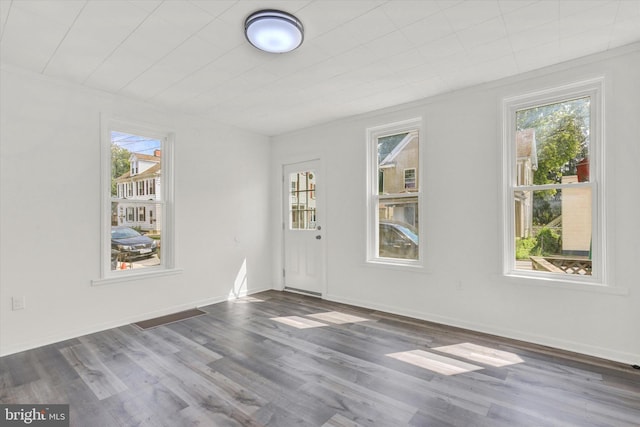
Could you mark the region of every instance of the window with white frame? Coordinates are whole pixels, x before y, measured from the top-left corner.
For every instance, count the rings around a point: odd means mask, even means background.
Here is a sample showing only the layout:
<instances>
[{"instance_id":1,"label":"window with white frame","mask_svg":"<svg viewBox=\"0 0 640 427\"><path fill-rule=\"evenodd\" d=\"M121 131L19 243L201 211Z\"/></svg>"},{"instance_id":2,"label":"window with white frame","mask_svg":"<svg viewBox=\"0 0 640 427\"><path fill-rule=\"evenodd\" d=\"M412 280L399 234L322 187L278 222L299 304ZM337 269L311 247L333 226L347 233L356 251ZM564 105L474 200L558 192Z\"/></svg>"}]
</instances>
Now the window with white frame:
<instances>
[{"instance_id":1,"label":"window with white frame","mask_svg":"<svg viewBox=\"0 0 640 427\"><path fill-rule=\"evenodd\" d=\"M416 169L414 168L409 168L404 170L404 188L407 189L412 189L416 188Z\"/></svg>"},{"instance_id":2,"label":"window with white frame","mask_svg":"<svg viewBox=\"0 0 640 427\"><path fill-rule=\"evenodd\" d=\"M173 134L159 130L106 119L103 125L103 165L102 276L103 280L173 269L173 189L172 170ZM153 182L154 192L144 190L147 182Z\"/></svg>"},{"instance_id":3,"label":"window with white frame","mask_svg":"<svg viewBox=\"0 0 640 427\"><path fill-rule=\"evenodd\" d=\"M602 79L596 79L536 93L506 99L504 103L504 165L505 197L504 274L571 281L603 283L604 279L604 246L602 182Z\"/></svg>"},{"instance_id":4,"label":"window with white frame","mask_svg":"<svg viewBox=\"0 0 640 427\"><path fill-rule=\"evenodd\" d=\"M315 187L316 179L314 171L298 171L289 175L290 183L290 205L291 219L289 224L290 230L316 230L316 210L317 206L315 198Z\"/></svg>"},{"instance_id":5,"label":"window with white frame","mask_svg":"<svg viewBox=\"0 0 640 427\"><path fill-rule=\"evenodd\" d=\"M421 265L420 233L420 220L421 192L419 183L420 159L420 119L413 119L404 122L368 129L368 180L369 184L368 207L367 260L370 262L401 265Z\"/></svg>"}]
</instances>

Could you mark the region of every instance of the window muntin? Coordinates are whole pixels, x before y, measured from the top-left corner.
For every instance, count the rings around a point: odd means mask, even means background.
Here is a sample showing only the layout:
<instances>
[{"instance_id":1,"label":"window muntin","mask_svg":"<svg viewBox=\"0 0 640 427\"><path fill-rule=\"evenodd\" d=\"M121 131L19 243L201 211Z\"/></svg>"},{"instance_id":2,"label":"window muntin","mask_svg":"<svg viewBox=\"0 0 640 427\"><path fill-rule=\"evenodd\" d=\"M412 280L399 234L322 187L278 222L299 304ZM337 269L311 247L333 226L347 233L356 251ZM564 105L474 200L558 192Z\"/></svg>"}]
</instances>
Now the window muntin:
<instances>
[{"instance_id":1,"label":"window muntin","mask_svg":"<svg viewBox=\"0 0 640 427\"><path fill-rule=\"evenodd\" d=\"M370 191L369 196L368 261L387 264L408 265L421 265L420 230L420 209L421 197L419 181L420 157L419 120L412 120L402 123L368 130L369 141Z\"/></svg>"},{"instance_id":2,"label":"window muntin","mask_svg":"<svg viewBox=\"0 0 640 427\"><path fill-rule=\"evenodd\" d=\"M508 224L505 235L505 273L523 276L554 278L561 280L596 282L604 281L602 199L597 189L601 187L601 118L600 114L601 82L598 80L529 96L514 98L505 102L505 117L509 131L506 135L508 176L509 185L505 208Z\"/></svg>"}]
</instances>

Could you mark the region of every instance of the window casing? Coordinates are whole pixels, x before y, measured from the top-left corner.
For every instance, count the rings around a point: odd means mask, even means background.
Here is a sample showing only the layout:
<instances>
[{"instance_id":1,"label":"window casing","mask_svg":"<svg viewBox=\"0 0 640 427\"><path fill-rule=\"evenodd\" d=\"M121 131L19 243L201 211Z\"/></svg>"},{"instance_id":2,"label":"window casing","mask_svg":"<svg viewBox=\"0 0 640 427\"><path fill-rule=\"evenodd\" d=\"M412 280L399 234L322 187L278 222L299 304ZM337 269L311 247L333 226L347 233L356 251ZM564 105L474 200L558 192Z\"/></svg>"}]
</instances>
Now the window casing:
<instances>
[{"instance_id":1,"label":"window casing","mask_svg":"<svg viewBox=\"0 0 640 427\"><path fill-rule=\"evenodd\" d=\"M175 272L174 258L173 153L174 135L168 131L115 119L103 115L101 127L102 169L101 278L92 282L96 284L103 284L136 278L141 276L165 274ZM144 191L148 181L153 182L153 191ZM136 157L139 153L145 159L144 166Z\"/></svg>"},{"instance_id":2,"label":"window casing","mask_svg":"<svg viewBox=\"0 0 640 427\"><path fill-rule=\"evenodd\" d=\"M420 135L421 119L413 119L405 121L368 129L367 134L368 191L367 202L367 263L412 267L422 267L424 263L423 246L419 244L423 239L424 226L421 222L422 189L421 181L421 140Z\"/></svg>"},{"instance_id":3,"label":"window casing","mask_svg":"<svg viewBox=\"0 0 640 427\"><path fill-rule=\"evenodd\" d=\"M595 79L539 92L505 99L503 105L503 176L504 190L503 271L504 275L589 284L604 284L606 279L603 178L603 110L602 79Z\"/></svg>"}]
</instances>

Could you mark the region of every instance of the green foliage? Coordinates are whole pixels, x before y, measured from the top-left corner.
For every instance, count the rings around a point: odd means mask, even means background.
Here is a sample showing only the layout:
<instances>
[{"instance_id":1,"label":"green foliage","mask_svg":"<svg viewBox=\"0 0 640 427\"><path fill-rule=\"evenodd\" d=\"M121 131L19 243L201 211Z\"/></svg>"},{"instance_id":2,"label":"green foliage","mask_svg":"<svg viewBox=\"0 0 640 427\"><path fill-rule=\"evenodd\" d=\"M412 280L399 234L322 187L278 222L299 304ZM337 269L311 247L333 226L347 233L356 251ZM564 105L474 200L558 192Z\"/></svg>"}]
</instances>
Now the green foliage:
<instances>
[{"instance_id":1,"label":"green foliage","mask_svg":"<svg viewBox=\"0 0 640 427\"><path fill-rule=\"evenodd\" d=\"M128 150L117 145L112 143L111 146L111 193L114 197L117 193L117 186L115 181L116 179L130 170L130 165L129 158L131 154Z\"/></svg>"},{"instance_id":2,"label":"green foliage","mask_svg":"<svg viewBox=\"0 0 640 427\"><path fill-rule=\"evenodd\" d=\"M561 196L561 190L547 190L543 191L535 191L533 197L533 224L537 226L542 226L547 225L555 219L557 219L561 214L561 201L559 197Z\"/></svg>"},{"instance_id":3,"label":"green foliage","mask_svg":"<svg viewBox=\"0 0 640 427\"><path fill-rule=\"evenodd\" d=\"M558 255L561 251L561 242L560 235L551 229L544 226L538 233L536 237L536 243L531 252L535 255L541 256Z\"/></svg>"},{"instance_id":4,"label":"green foliage","mask_svg":"<svg viewBox=\"0 0 640 427\"><path fill-rule=\"evenodd\" d=\"M549 117L548 122L544 124L546 127L540 136L538 151L538 168L534 174L534 184L539 185L551 183L560 183L563 175L574 175L576 171L577 158L580 153L585 137L581 132L578 117L572 114L559 113Z\"/></svg>"},{"instance_id":5,"label":"green foliage","mask_svg":"<svg viewBox=\"0 0 640 427\"><path fill-rule=\"evenodd\" d=\"M563 176L576 175L576 166L578 162L589 155L589 121L590 101L588 97L574 100L531 108L517 112L516 119L516 125L518 130L534 128L535 132L537 155L537 168L534 173L533 182L537 185L560 183ZM543 225L547 224L556 217L559 213L554 212L554 201L557 195L556 190L534 191L534 205L533 220L534 224Z\"/></svg>"},{"instance_id":6,"label":"green foliage","mask_svg":"<svg viewBox=\"0 0 640 427\"><path fill-rule=\"evenodd\" d=\"M516 245L515 249L516 255L516 259L521 260L525 260L529 259L531 251L535 246L537 242L536 238L529 237L531 238L520 238L516 239Z\"/></svg>"}]
</instances>

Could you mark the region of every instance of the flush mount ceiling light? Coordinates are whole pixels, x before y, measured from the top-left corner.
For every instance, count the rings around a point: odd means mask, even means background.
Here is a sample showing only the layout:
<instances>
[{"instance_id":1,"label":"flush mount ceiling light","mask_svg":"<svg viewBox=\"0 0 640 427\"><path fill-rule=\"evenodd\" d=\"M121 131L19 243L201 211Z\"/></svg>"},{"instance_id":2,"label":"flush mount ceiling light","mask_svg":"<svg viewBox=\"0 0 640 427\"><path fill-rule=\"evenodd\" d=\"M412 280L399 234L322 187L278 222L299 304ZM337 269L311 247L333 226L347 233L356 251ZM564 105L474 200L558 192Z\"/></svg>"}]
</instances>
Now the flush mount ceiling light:
<instances>
[{"instance_id":1,"label":"flush mount ceiling light","mask_svg":"<svg viewBox=\"0 0 640 427\"><path fill-rule=\"evenodd\" d=\"M301 22L294 16L285 12L274 10L261 10L250 15L245 21L245 34L248 41L255 47L261 50L272 53L283 53L291 51L300 46L303 40L303 27Z\"/></svg>"}]
</instances>

